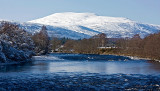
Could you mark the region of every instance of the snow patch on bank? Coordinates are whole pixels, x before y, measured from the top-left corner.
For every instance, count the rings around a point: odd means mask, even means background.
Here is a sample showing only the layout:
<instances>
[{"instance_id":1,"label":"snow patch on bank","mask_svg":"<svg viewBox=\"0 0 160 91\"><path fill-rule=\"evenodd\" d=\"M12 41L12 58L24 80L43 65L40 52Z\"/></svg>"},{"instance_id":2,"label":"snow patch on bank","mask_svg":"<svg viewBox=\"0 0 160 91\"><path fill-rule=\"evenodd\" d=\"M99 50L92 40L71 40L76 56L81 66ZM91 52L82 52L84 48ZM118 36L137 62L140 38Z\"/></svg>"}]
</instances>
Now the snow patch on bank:
<instances>
[{"instance_id":1,"label":"snow patch on bank","mask_svg":"<svg viewBox=\"0 0 160 91\"><path fill-rule=\"evenodd\" d=\"M134 60L149 60L153 61L160 62L160 60L155 59L145 58L133 56L126 56Z\"/></svg>"},{"instance_id":2,"label":"snow patch on bank","mask_svg":"<svg viewBox=\"0 0 160 91\"><path fill-rule=\"evenodd\" d=\"M33 56L32 59L35 60L44 60L42 61L51 60L64 60L57 57L51 56Z\"/></svg>"}]
</instances>

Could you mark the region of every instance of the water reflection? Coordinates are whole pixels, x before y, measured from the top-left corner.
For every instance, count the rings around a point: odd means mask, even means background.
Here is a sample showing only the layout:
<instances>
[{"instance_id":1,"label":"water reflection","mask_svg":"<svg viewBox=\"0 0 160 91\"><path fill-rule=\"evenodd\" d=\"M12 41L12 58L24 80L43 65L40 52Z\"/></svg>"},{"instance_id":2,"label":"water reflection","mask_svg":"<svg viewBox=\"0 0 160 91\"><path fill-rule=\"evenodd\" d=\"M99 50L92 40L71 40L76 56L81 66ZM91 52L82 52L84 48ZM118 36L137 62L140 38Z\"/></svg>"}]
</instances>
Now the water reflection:
<instances>
[{"instance_id":1,"label":"water reflection","mask_svg":"<svg viewBox=\"0 0 160 91\"><path fill-rule=\"evenodd\" d=\"M14 65L12 65L0 66L0 72L16 72L37 73L41 73L45 72L49 73L60 72L74 72L91 73L110 74L122 73L125 74L159 74L160 72L160 63L147 61L145 60L133 60L129 58L120 56L106 55L87 55L69 54L52 54L48 56L53 56L49 58L54 58L54 59L46 59L48 60L42 58L41 60L36 60L32 62L25 63ZM62 59L64 60L55 60L55 58L54 57L57 57ZM113 61L108 61L108 60L112 60ZM125 60L127 59L128 61Z\"/></svg>"},{"instance_id":2,"label":"water reflection","mask_svg":"<svg viewBox=\"0 0 160 91\"><path fill-rule=\"evenodd\" d=\"M156 62L152 60L151 61L147 61L148 64L150 64L149 68L152 69L157 70L155 71L160 71L160 62Z\"/></svg>"},{"instance_id":3,"label":"water reflection","mask_svg":"<svg viewBox=\"0 0 160 91\"><path fill-rule=\"evenodd\" d=\"M30 70L32 70L31 66L34 65L32 61L28 61L30 62L26 62L18 64L14 64L4 65L0 65L0 72L21 72L25 70L25 69Z\"/></svg>"},{"instance_id":4,"label":"water reflection","mask_svg":"<svg viewBox=\"0 0 160 91\"><path fill-rule=\"evenodd\" d=\"M158 74L160 73L160 69L158 70L156 70L150 67L153 65L146 63L146 61L140 62L136 61L126 62L113 62L115 61L111 62L72 62L74 61L70 62L69 61L67 62L57 62L49 63L49 72L77 72L94 73L111 74L121 73L126 74Z\"/></svg>"}]
</instances>

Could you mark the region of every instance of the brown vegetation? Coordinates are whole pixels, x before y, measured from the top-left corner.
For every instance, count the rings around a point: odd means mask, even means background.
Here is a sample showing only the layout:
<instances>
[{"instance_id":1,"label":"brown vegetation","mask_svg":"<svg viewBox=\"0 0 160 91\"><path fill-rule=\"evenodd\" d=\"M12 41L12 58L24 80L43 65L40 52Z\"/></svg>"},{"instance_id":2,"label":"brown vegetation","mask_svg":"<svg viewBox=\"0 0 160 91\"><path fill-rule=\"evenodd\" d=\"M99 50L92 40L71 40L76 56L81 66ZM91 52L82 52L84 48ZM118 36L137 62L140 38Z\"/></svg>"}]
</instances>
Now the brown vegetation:
<instances>
[{"instance_id":1,"label":"brown vegetation","mask_svg":"<svg viewBox=\"0 0 160 91\"><path fill-rule=\"evenodd\" d=\"M54 50L55 50L55 48L59 49L61 51L67 53L65 52L70 53L84 53L95 54L99 53L99 51L98 47L105 47L107 43L107 38L105 34L103 33L101 34L99 34L88 39L76 40L69 39L65 40L63 44L63 49L62 47L61 49L59 44L61 43L61 45L63 40L59 39L56 39L54 38L51 43L53 43L50 45L52 45L51 49ZM60 48L57 48L58 47Z\"/></svg>"},{"instance_id":2,"label":"brown vegetation","mask_svg":"<svg viewBox=\"0 0 160 91\"><path fill-rule=\"evenodd\" d=\"M34 44L32 39L31 38L32 35L28 33L24 30L19 28L18 25L17 25L4 21L5 22L1 22L0 31L0 40L8 42L11 46L17 49L25 51L32 50L34 50Z\"/></svg>"},{"instance_id":3,"label":"brown vegetation","mask_svg":"<svg viewBox=\"0 0 160 91\"><path fill-rule=\"evenodd\" d=\"M67 53L81 53L98 54L113 54L135 56L147 58L154 59L160 59L160 33L154 34L152 34L148 36L143 39L139 36L139 34L134 35L133 38L122 38L118 39L114 38L115 39L111 38L111 39L106 37L106 35L102 33L94 36L88 39L77 40L73 40L69 39L64 42L63 47L64 48L60 48L61 51ZM57 39L57 42L53 42L51 43L58 46L53 48L54 49L60 47L61 44L62 46L62 42L60 45L60 39Z\"/></svg>"},{"instance_id":4,"label":"brown vegetation","mask_svg":"<svg viewBox=\"0 0 160 91\"><path fill-rule=\"evenodd\" d=\"M44 54L48 53L49 45L49 39L47 31L47 28L44 26L42 26L42 28L40 32L33 35L32 38L35 44L36 48L35 47L35 52L40 54Z\"/></svg>"},{"instance_id":5,"label":"brown vegetation","mask_svg":"<svg viewBox=\"0 0 160 91\"><path fill-rule=\"evenodd\" d=\"M160 33L156 33L158 34L152 34L148 36L143 39L142 40L138 34L133 37L134 38L128 39L122 39L118 41L117 40L117 45L121 51L119 51L119 54L121 54L135 56L147 58L154 59L160 59Z\"/></svg>"}]
</instances>

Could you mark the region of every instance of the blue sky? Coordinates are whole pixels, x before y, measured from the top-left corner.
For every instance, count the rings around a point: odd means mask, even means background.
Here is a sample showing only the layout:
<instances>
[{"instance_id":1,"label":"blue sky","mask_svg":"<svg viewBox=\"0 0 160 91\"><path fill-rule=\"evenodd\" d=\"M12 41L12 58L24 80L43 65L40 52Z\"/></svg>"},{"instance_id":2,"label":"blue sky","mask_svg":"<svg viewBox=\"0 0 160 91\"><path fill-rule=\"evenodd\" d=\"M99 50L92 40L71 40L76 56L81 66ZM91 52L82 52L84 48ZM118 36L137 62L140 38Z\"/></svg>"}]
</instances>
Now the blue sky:
<instances>
[{"instance_id":1,"label":"blue sky","mask_svg":"<svg viewBox=\"0 0 160 91\"><path fill-rule=\"evenodd\" d=\"M27 21L43 17L54 13L65 12L88 12L95 13L98 15L106 16L121 17L125 17L136 21L145 23L158 24L160 25L160 0L0 0L0 19L4 19L18 21Z\"/></svg>"}]
</instances>

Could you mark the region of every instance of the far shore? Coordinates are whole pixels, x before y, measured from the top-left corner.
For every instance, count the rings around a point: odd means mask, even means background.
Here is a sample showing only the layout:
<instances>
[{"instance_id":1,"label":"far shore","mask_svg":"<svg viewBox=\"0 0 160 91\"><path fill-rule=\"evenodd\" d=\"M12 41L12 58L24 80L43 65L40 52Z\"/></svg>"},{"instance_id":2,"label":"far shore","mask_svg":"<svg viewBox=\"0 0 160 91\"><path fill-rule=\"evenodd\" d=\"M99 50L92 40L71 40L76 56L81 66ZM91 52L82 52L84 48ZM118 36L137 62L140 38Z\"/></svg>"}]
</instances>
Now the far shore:
<instances>
[{"instance_id":1,"label":"far shore","mask_svg":"<svg viewBox=\"0 0 160 91\"><path fill-rule=\"evenodd\" d=\"M128 57L132 59L139 59L151 61L159 62L160 64L160 60L147 58L140 57L128 55L120 54L103 54L105 53L101 54L97 54L89 53L84 53L86 54L99 55L112 55L121 56ZM14 65L23 63L28 62L30 62L34 60L32 59L34 56L32 58L24 61L15 62L5 63L0 63L0 66L9 65ZM82 53L65 53L68 54L84 54ZM62 52L53 52L51 53L48 54L57 53L64 53ZM43 56L44 56L44 55L43 54Z\"/></svg>"},{"instance_id":2,"label":"far shore","mask_svg":"<svg viewBox=\"0 0 160 91\"><path fill-rule=\"evenodd\" d=\"M94 53L68 53L71 54L87 54L100 55L112 55L121 56L128 57L132 59L140 59L144 60L153 61L160 62L160 60L156 59L147 58L135 56L128 55L122 54L106 54L104 53L100 54L96 53L98 54ZM63 52L52 52L48 54L55 53L65 53ZM67 52L66 51L66 53L67 53Z\"/></svg>"}]
</instances>

